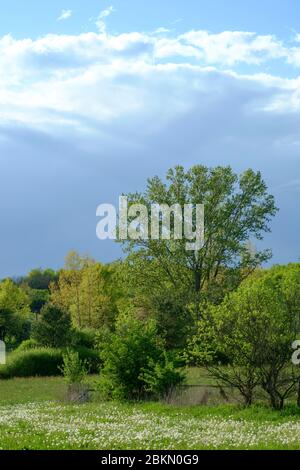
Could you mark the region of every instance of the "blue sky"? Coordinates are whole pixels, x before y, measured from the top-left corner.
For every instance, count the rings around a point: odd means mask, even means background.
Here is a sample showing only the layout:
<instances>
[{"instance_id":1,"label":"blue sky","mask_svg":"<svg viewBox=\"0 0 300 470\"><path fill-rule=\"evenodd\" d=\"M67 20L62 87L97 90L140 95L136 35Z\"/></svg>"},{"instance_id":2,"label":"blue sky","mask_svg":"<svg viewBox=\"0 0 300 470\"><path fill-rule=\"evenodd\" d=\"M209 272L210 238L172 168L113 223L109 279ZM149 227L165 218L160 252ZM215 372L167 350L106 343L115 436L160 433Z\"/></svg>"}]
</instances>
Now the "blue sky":
<instances>
[{"instance_id":1,"label":"blue sky","mask_svg":"<svg viewBox=\"0 0 300 470\"><path fill-rule=\"evenodd\" d=\"M174 21L179 32L192 29L207 29L212 31L231 30L240 30L255 31L260 34L267 34L272 33L284 38L289 38L293 30L298 30L300 17L299 4L297 0L202 0L188 0L184 1L174 0L154 0L150 2L138 0L117 0L112 3L116 10L115 14L110 18L109 23L112 29L119 32L129 31L152 30L161 26L168 27L174 27ZM107 8L111 4L102 0L90 0L86 2L79 0L52 0L48 3L35 0L27 0L23 2L19 0L1 0L0 34L12 33L17 37L35 37L48 33L71 33L75 34L90 29L90 18L98 15L100 10ZM73 10L72 21L64 24L57 24L56 19L63 10Z\"/></svg>"},{"instance_id":2,"label":"blue sky","mask_svg":"<svg viewBox=\"0 0 300 470\"><path fill-rule=\"evenodd\" d=\"M156 1L118 0L110 2L96 1L68 1L2 0L0 8L0 211L1 222L0 276L19 275L37 266L61 267L66 252L74 248L106 262L120 256L120 249L111 242L100 242L95 235L97 205L103 202L115 203L120 193L143 188L147 177L156 174L163 175L168 167L180 163L187 167L196 163L230 165L238 172L250 167L261 171L281 210L263 244L273 249L273 262L282 263L299 260L300 130L300 21L299 2L274 0Z\"/></svg>"}]
</instances>

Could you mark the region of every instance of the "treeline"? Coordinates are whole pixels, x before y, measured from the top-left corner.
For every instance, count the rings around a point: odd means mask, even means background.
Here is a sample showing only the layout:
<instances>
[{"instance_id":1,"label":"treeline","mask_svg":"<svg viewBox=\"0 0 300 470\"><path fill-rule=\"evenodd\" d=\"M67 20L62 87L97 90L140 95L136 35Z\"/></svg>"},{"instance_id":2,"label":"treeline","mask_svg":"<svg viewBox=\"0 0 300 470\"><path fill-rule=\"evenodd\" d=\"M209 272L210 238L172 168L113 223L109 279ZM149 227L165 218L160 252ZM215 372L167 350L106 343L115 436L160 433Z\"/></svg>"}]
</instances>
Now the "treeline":
<instances>
[{"instance_id":1,"label":"treeline","mask_svg":"<svg viewBox=\"0 0 300 470\"><path fill-rule=\"evenodd\" d=\"M42 320L43 309L50 304L56 307L58 312L66 312L74 329L82 330L87 329L95 330L105 326L112 328L117 314L119 304L122 300L121 292L122 288L117 281L119 274L121 263L117 263L110 265L105 265L71 251L66 258L66 262L64 268L56 272L50 269L34 269L26 276L13 279L3 279L0 284L0 339L6 343L8 349L14 349L24 340L29 338L35 329L36 324Z\"/></svg>"}]
</instances>

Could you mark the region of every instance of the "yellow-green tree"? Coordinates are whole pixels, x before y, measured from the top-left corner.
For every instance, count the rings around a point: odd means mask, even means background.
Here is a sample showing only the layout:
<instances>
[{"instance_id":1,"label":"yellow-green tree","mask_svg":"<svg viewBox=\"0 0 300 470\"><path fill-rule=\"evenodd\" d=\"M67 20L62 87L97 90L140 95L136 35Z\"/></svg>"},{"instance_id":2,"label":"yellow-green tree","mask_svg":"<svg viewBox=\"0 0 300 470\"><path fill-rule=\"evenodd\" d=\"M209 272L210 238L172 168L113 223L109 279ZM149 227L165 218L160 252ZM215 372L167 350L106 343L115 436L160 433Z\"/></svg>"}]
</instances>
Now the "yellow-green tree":
<instances>
[{"instance_id":1,"label":"yellow-green tree","mask_svg":"<svg viewBox=\"0 0 300 470\"><path fill-rule=\"evenodd\" d=\"M26 293L10 279L5 279L0 284L0 339L5 341L15 339L21 336L24 323L29 319L31 314L29 305L30 303L29 299Z\"/></svg>"},{"instance_id":2,"label":"yellow-green tree","mask_svg":"<svg viewBox=\"0 0 300 470\"><path fill-rule=\"evenodd\" d=\"M105 324L110 324L113 320L116 308L115 304L111 291L111 267L103 265L86 256L82 257L75 252L71 252L67 257L64 269L60 270L58 281L51 285L51 301L60 308L69 312L74 325L80 328L87 327L98 328Z\"/></svg>"}]
</instances>

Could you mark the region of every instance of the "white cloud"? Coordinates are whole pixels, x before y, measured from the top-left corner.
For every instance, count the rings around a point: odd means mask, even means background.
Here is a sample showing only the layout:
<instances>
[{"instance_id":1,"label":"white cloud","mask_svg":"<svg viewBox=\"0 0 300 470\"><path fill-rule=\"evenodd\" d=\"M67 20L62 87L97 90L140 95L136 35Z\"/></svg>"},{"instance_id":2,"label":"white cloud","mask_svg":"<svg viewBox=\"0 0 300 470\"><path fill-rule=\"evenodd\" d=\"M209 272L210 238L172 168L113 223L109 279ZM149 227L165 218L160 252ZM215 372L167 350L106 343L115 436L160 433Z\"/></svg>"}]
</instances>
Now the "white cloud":
<instances>
[{"instance_id":1,"label":"white cloud","mask_svg":"<svg viewBox=\"0 0 300 470\"><path fill-rule=\"evenodd\" d=\"M230 83L232 87L241 87L250 91L259 90L260 99L251 105L261 112L298 112L300 108L300 80L276 76L261 66L275 60L297 66L296 57L300 50L294 43L289 47L273 36L238 31L213 34L206 31L191 31L176 36L160 28L158 34L138 32L123 33L114 35L106 33L105 24L101 24L115 9L111 6L101 12L98 21L99 32L92 32L75 35L49 35L33 40L29 38L18 40L9 35L0 38L0 122L15 121L50 130L52 125L56 128L59 123L87 130L89 118L100 123L120 119L125 115L156 114L164 101L163 119L169 119L172 114L181 113L193 106L193 93L203 92L205 96L214 93L216 101ZM243 75L238 67L245 63L250 69Z\"/></svg>"},{"instance_id":2,"label":"white cloud","mask_svg":"<svg viewBox=\"0 0 300 470\"><path fill-rule=\"evenodd\" d=\"M295 41L298 42L300 42L300 34L298 33L296 33L295 37Z\"/></svg>"},{"instance_id":3,"label":"white cloud","mask_svg":"<svg viewBox=\"0 0 300 470\"><path fill-rule=\"evenodd\" d=\"M155 30L154 30L153 34L166 34L171 32L171 30L167 28L164 27L160 27L158 28Z\"/></svg>"},{"instance_id":4,"label":"white cloud","mask_svg":"<svg viewBox=\"0 0 300 470\"><path fill-rule=\"evenodd\" d=\"M64 8L61 12L60 16L57 19L57 21L60 21L68 19L72 16L72 10L64 10Z\"/></svg>"},{"instance_id":5,"label":"white cloud","mask_svg":"<svg viewBox=\"0 0 300 470\"><path fill-rule=\"evenodd\" d=\"M110 6L103 10L102 10L97 18L95 23L99 31L99 32L104 34L106 31L106 26L105 19L109 16L114 12L116 11L114 7L112 6Z\"/></svg>"},{"instance_id":6,"label":"white cloud","mask_svg":"<svg viewBox=\"0 0 300 470\"><path fill-rule=\"evenodd\" d=\"M244 63L258 65L270 59L284 58L288 52L274 36L260 36L250 32L230 31L226 31L216 34L212 34L206 31L199 31L190 31L173 39L173 48L171 41L169 49L158 50L159 56L166 56L178 55L182 50L182 55L186 55L184 51L189 51L188 55L193 55L197 58L201 58L203 62L210 64L218 64L222 66L233 66L239 63Z\"/></svg>"}]
</instances>

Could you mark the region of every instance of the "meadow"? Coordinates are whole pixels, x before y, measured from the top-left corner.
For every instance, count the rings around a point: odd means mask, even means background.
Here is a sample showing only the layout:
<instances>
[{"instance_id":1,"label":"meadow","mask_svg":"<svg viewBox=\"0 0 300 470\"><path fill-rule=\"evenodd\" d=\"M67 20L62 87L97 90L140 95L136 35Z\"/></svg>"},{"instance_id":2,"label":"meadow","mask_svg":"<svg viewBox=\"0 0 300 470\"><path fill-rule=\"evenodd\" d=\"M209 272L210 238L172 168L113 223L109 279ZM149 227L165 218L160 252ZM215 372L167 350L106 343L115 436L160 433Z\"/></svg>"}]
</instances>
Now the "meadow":
<instances>
[{"instance_id":1,"label":"meadow","mask_svg":"<svg viewBox=\"0 0 300 470\"><path fill-rule=\"evenodd\" d=\"M122 403L118 402L102 402L96 394L91 402L82 404L69 404L64 399L66 386L62 377L36 378L18 378L0 381L0 449L111 449L196 449L300 449L300 413L297 407L288 404L283 411L273 410L263 405L257 405L246 408L236 403L217 405L178 405L159 402ZM189 373L189 383L195 386L200 379L209 386L209 379L203 375L202 370L192 369Z\"/></svg>"}]
</instances>

